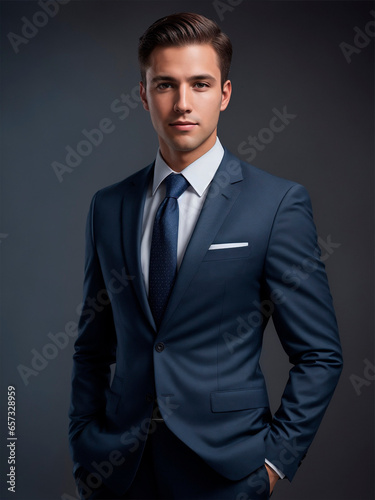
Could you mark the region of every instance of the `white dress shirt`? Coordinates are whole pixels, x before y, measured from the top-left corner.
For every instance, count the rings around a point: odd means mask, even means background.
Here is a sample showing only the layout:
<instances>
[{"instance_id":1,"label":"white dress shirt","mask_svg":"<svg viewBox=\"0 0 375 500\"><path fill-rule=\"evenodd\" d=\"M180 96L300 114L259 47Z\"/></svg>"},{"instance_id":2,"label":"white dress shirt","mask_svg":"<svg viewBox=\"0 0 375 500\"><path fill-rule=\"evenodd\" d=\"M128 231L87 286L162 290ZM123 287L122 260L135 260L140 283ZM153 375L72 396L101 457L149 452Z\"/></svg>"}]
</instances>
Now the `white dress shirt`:
<instances>
[{"instance_id":1,"label":"white dress shirt","mask_svg":"<svg viewBox=\"0 0 375 500\"><path fill-rule=\"evenodd\" d=\"M165 197L165 186L163 182L166 177L172 173L185 176L190 185L178 199L179 213L179 220L177 250L177 268L179 269L186 249L191 237L206 198L209 186L224 156L224 150L218 138L216 138L215 145L206 153L185 168L181 174L174 172L166 163L158 150L155 162L153 179L148 189L144 209L141 245L141 263L145 287L148 294L149 287L149 263L154 219L158 208ZM265 462L282 478L286 476L266 459Z\"/></svg>"},{"instance_id":2,"label":"white dress shirt","mask_svg":"<svg viewBox=\"0 0 375 500\"><path fill-rule=\"evenodd\" d=\"M165 197L165 190L164 179L170 174L182 175L186 178L190 185L184 193L178 198L179 214L179 221L177 247L177 268L179 268L207 195L208 188L223 158L224 150L218 138L215 144L209 151L185 168L181 174L174 172L166 163L158 150L155 162L153 180L149 187L145 202L143 220L143 225L141 245L141 261L143 276L147 293L149 288L149 263L154 219L158 208Z\"/></svg>"}]
</instances>

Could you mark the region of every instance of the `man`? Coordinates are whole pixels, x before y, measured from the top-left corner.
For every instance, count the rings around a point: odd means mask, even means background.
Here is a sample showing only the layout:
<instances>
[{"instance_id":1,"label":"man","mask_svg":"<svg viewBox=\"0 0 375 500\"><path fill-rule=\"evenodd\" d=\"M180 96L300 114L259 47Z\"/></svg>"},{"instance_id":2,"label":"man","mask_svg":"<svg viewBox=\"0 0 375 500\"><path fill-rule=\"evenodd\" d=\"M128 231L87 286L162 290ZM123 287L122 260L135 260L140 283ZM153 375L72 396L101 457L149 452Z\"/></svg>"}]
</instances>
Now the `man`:
<instances>
[{"instance_id":1,"label":"man","mask_svg":"<svg viewBox=\"0 0 375 500\"><path fill-rule=\"evenodd\" d=\"M156 21L140 39L139 56L142 77L140 92L144 108L149 112L160 144L155 162L121 182L95 193L88 217L84 301L74 359L70 437L75 477L82 498L267 499L279 477L291 480L310 446L341 373L342 361L337 327L324 267L320 260L309 198L303 186L272 176L242 162L221 146L216 133L220 113L228 106L232 89L228 76L232 52L230 41L215 23L195 13L175 14ZM283 346L293 366L276 414L270 413L265 383L259 364L263 332L271 314ZM309 273L305 280L298 279L301 266ZM110 364L117 363L112 383L110 379Z\"/></svg>"}]
</instances>

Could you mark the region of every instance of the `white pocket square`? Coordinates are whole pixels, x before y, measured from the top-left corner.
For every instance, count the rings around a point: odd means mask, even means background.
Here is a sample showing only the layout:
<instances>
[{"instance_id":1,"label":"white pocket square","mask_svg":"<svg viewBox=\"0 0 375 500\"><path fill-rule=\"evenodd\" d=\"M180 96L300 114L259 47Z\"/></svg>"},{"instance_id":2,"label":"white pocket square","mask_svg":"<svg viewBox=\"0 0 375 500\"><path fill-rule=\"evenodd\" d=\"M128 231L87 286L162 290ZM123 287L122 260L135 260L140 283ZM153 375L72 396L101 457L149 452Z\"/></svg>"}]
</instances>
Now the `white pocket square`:
<instances>
[{"instance_id":1,"label":"white pocket square","mask_svg":"<svg viewBox=\"0 0 375 500\"><path fill-rule=\"evenodd\" d=\"M240 242L236 243L228 243L216 244L212 244L209 248L209 250L215 250L226 249L242 247L246 247L249 245L248 242Z\"/></svg>"}]
</instances>

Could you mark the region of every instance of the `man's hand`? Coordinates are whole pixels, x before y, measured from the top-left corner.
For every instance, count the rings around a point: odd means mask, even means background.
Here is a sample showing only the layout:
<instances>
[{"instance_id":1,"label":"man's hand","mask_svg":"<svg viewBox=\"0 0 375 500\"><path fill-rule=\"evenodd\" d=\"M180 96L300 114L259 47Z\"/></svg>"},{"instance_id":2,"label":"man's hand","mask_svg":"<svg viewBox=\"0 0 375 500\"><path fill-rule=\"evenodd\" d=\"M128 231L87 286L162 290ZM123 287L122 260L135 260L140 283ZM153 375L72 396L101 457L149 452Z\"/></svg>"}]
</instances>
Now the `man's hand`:
<instances>
[{"instance_id":1,"label":"man's hand","mask_svg":"<svg viewBox=\"0 0 375 500\"><path fill-rule=\"evenodd\" d=\"M271 494L278 479L279 479L279 475L270 467L266 464L265 465L269 477L270 487L270 494Z\"/></svg>"}]
</instances>

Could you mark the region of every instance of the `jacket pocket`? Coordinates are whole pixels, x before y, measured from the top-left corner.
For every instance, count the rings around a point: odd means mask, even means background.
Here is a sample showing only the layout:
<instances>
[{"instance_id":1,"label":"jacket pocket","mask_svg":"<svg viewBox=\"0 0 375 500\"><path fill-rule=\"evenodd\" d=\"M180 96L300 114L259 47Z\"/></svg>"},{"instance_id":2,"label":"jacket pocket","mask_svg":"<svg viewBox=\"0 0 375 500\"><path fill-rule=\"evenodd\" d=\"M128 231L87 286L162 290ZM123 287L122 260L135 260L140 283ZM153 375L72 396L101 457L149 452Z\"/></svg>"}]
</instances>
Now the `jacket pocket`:
<instances>
[{"instance_id":1,"label":"jacket pocket","mask_svg":"<svg viewBox=\"0 0 375 500\"><path fill-rule=\"evenodd\" d=\"M121 397L120 395L110 392L107 394L107 398L106 411L109 414L114 414L117 412L117 408Z\"/></svg>"},{"instance_id":2,"label":"jacket pocket","mask_svg":"<svg viewBox=\"0 0 375 500\"><path fill-rule=\"evenodd\" d=\"M121 394L124 381L121 377L115 375L111 385L110 389L107 393L106 398L107 396L106 412L112 414L116 413L119 402L121 398Z\"/></svg>"},{"instance_id":3,"label":"jacket pocket","mask_svg":"<svg viewBox=\"0 0 375 500\"><path fill-rule=\"evenodd\" d=\"M248 246L228 248L215 249L211 249L207 251L202 261L217 260L236 259L247 258L251 255L252 245L249 244Z\"/></svg>"},{"instance_id":4,"label":"jacket pocket","mask_svg":"<svg viewBox=\"0 0 375 500\"><path fill-rule=\"evenodd\" d=\"M226 412L250 409L268 407L269 405L267 391L263 388L255 388L253 389L243 389L211 392L210 396L211 402L211 412Z\"/></svg>"}]
</instances>

